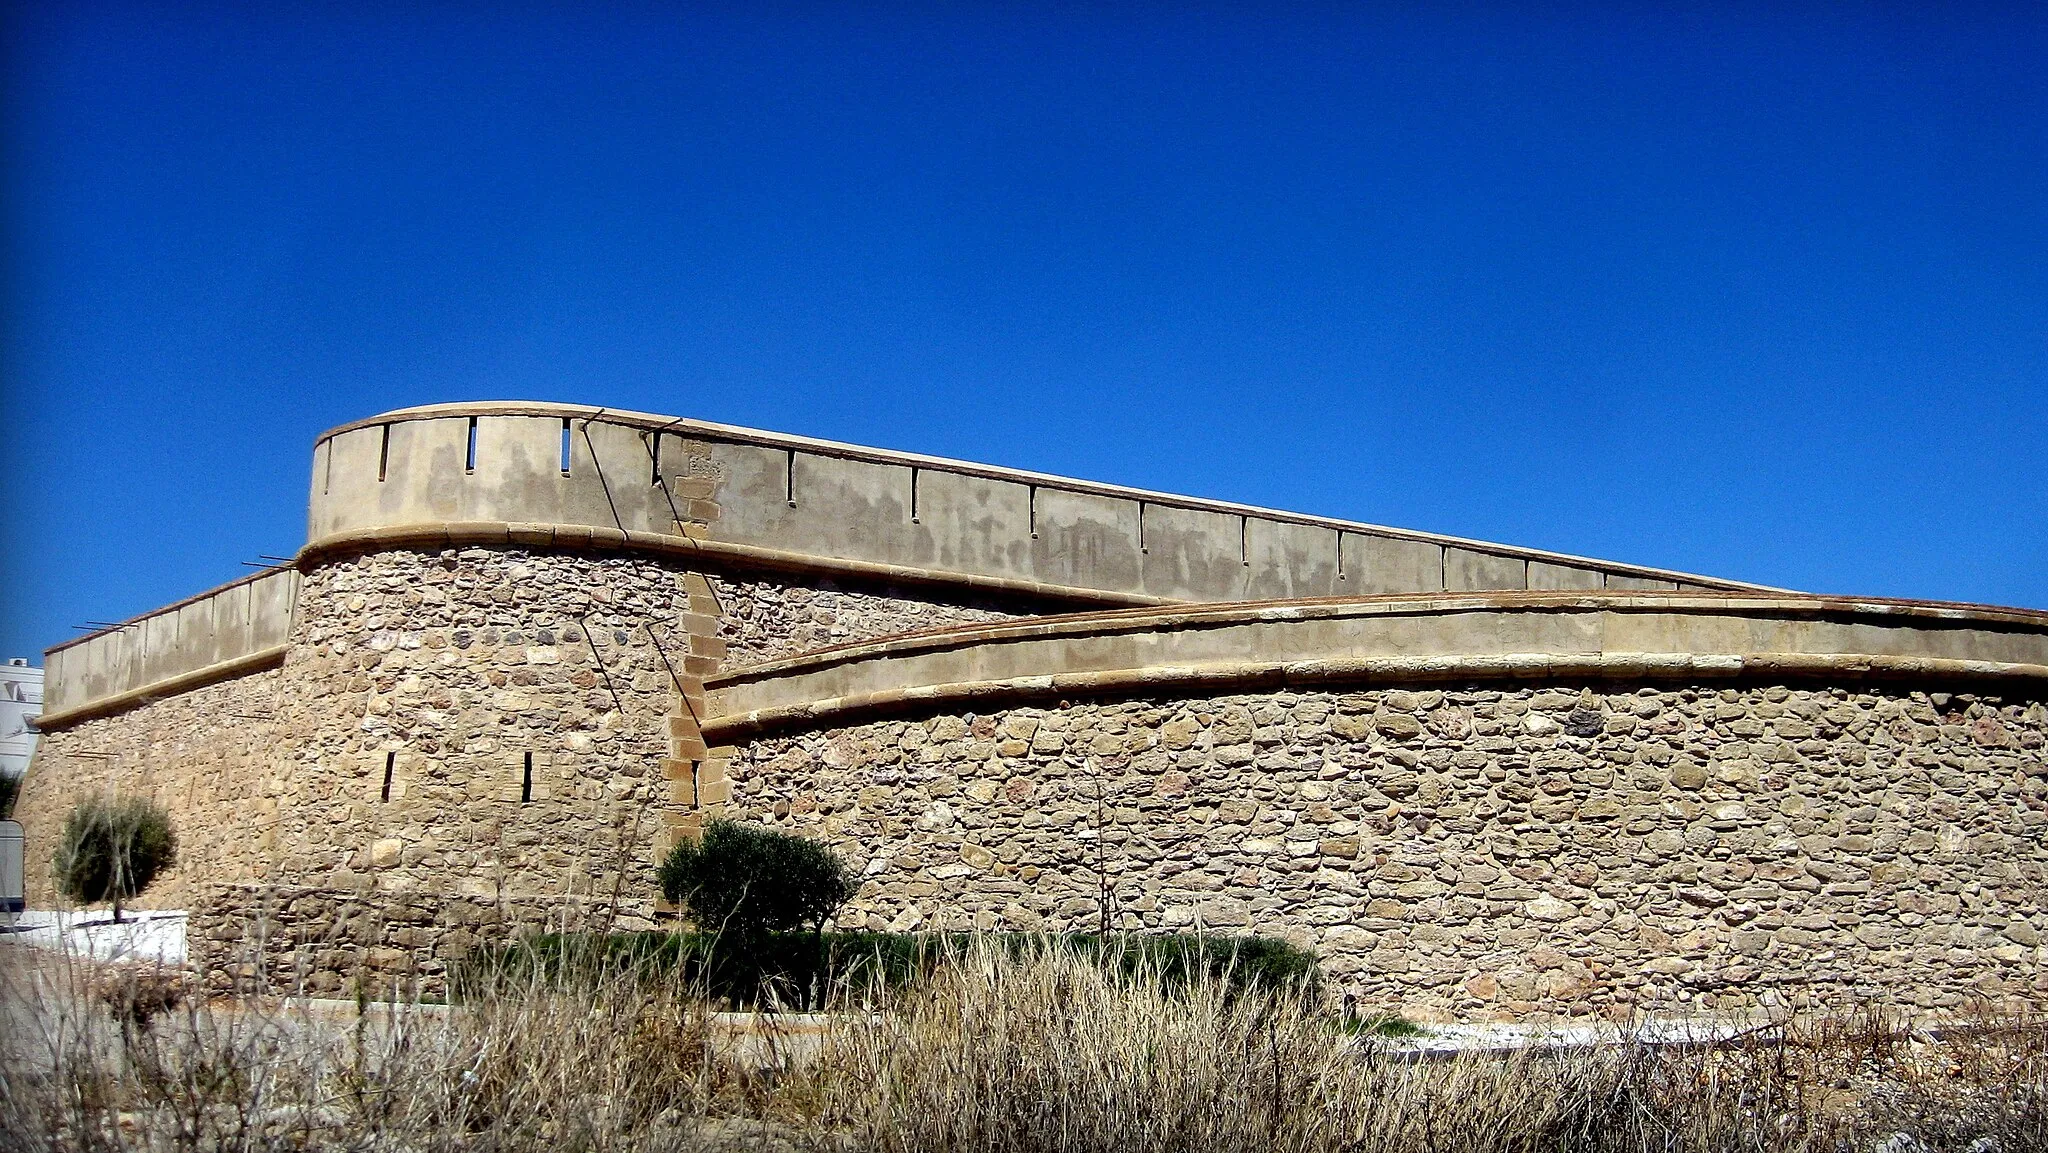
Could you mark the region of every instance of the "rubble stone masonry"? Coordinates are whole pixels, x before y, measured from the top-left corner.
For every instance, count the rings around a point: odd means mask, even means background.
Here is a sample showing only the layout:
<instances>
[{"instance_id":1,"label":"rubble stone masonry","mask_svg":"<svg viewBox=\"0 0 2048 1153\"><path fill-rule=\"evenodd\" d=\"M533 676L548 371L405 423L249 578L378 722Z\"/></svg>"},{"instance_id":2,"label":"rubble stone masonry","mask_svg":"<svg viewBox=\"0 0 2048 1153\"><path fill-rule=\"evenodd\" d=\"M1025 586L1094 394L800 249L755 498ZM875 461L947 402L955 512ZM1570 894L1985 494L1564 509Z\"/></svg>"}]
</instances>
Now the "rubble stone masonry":
<instances>
[{"instance_id":1,"label":"rubble stone masonry","mask_svg":"<svg viewBox=\"0 0 2048 1153\"><path fill-rule=\"evenodd\" d=\"M1761 687L1704 690L1659 688L1275 693L1199 700L1094 702L871 723L759 740L732 761L736 813L825 839L862 864L867 882L845 920L877 929L1210 929L1278 934L1315 947L1340 986L1366 1004L1458 1019L1849 1004L1849 997L1951 1009L1969 997L2022 998L2048 993L2048 707L2037 701Z\"/></svg>"},{"instance_id":2,"label":"rubble stone masonry","mask_svg":"<svg viewBox=\"0 0 2048 1153\"><path fill-rule=\"evenodd\" d=\"M561 920L645 928L658 909L652 866L698 810L689 701L731 648L752 658L1004 614L812 583L710 578L670 561L623 555L472 548L369 553L316 566L306 576L284 664L48 733L22 807L32 844L54 846L69 807L90 792L143 793L166 805L182 841L181 863L136 905L194 910L190 932L201 961L226 962L261 932L265 949L285 970L303 969L315 989L334 990L357 968L434 977L475 941L479 924L502 929ZM52 902L48 869L30 868L31 901Z\"/></svg>"}]
</instances>

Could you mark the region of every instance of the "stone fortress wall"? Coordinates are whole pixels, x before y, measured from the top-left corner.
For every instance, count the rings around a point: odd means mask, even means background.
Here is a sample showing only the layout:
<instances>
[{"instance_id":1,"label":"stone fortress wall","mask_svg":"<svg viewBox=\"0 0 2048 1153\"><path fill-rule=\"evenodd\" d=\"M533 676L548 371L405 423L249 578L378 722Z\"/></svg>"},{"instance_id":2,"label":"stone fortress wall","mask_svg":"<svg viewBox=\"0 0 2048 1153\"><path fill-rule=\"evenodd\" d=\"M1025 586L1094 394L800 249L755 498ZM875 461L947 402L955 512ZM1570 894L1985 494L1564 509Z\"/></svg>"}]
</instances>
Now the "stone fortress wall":
<instances>
[{"instance_id":1,"label":"stone fortress wall","mask_svg":"<svg viewBox=\"0 0 2048 1153\"><path fill-rule=\"evenodd\" d=\"M557 405L471 404L404 410L331 431L315 443L307 545L301 569L327 555L399 545L498 545L624 550L746 570L822 575L1079 607L1448 590L1747 588L1733 582L1557 554L670 418ZM275 657L289 631L298 573L286 570L258 575L51 650L50 675L66 695L46 706L59 725L74 708L240 671L235 662Z\"/></svg>"},{"instance_id":2,"label":"stone fortress wall","mask_svg":"<svg viewBox=\"0 0 2048 1153\"><path fill-rule=\"evenodd\" d=\"M436 979L469 947L530 925L654 925L653 861L710 815L730 811L830 838L870 877L848 918L877 925L1210 927L1278 933L1315 945L1346 990L1377 1003L1453 1016L1718 1008L1888 990L1927 1003L2042 993L2048 613L1799 595L1703 577L658 417L533 403L407 409L327 433L315 445L308 543L296 562L53 650L47 731L20 805L32 844L49 844L74 798L106 788L152 793L172 809L188 852L151 902L190 909L201 959L221 974L260 935L272 970L332 991L363 975Z\"/></svg>"},{"instance_id":3,"label":"stone fortress wall","mask_svg":"<svg viewBox=\"0 0 2048 1153\"><path fill-rule=\"evenodd\" d=\"M137 905L194 910L194 945L216 961L237 956L255 926L265 931L281 971L309 966L314 987L339 992L357 968L440 977L450 959L497 931L562 921L646 928L656 907L652 863L723 794L696 769L703 755L680 701L729 650L744 659L782 657L820 640L878 636L1004 615L971 599L959 604L787 580L770 583L696 571L671 559L558 550L472 548L365 552L313 566L305 573L292 643L279 659L254 671L109 711L93 708L47 734L19 814L33 843L52 844L71 804L96 791L146 793L167 806L183 840L180 865ZM46 875L35 876L31 901L52 901Z\"/></svg>"},{"instance_id":4,"label":"stone fortress wall","mask_svg":"<svg viewBox=\"0 0 2048 1153\"><path fill-rule=\"evenodd\" d=\"M874 928L1259 929L1315 946L1338 985L1364 1003L1449 1018L1834 1006L1878 998L1934 1009L2048 993L2040 939L2048 921L2048 706L2041 703L2048 620L2021 614L1794 597L1665 594L1440 596L1139 610L992 624L840 647L713 677L706 739L730 745L738 813L820 837L868 860L870 883L848 914Z\"/></svg>"}]
</instances>

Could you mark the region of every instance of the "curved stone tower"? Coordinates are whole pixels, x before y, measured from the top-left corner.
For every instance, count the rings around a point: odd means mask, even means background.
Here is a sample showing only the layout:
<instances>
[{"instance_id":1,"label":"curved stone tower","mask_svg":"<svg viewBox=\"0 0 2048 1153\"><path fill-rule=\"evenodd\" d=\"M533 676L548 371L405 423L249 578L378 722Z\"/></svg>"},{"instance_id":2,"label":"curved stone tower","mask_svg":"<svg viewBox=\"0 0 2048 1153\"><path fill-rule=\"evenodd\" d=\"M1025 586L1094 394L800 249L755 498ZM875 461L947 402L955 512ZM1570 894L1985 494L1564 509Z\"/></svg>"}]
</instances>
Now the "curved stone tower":
<instances>
[{"instance_id":1,"label":"curved stone tower","mask_svg":"<svg viewBox=\"0 0 2048 1153\"><path fill-rule=\"evenodd\" d=\"M666 916L650 886L653 861L712 814L742 815L833 841L869 878L846 919L879 928L1207 928L1284 935L1316 946L1335 978L1364 1001L1444 1017L1739 1009L1854 995L1948 1008L1971 996L2039 997L2048 866L2048 613L1807 595L1633 566L641 414L536 403L404 409L326 433L315 443L308 543L294 562L50 651L44 739L20 804L33 844L48 845L73 797L94 790L149 791L172 809L188 848L155 902L191 909L198 956L219 974L263 949L266 972L327 991L362 975L437 978L469 947L530 925L644 926Z\"/></svg>"}]
</instances>

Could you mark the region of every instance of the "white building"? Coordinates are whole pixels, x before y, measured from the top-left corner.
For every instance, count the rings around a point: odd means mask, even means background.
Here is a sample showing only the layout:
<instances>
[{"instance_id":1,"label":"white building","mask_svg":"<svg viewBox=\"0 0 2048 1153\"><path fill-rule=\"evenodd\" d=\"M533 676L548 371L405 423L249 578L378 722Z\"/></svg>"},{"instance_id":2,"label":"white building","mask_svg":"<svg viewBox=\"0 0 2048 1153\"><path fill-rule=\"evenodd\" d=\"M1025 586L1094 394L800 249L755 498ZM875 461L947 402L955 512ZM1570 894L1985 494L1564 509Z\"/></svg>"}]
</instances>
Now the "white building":
<instances>
[{"instance_id":1,"label":"white building","mask_svg":"<svg viewBox=\"0 0 2048 1153\"><path fill-rule=\"evenodd\" d=\"M25 772L36 743L36 734L28 723L39 715L42 709L44 669L31 666L25 658L12 658L0 667L0 775L17 778Z\"/></svg>"}]
</instances>

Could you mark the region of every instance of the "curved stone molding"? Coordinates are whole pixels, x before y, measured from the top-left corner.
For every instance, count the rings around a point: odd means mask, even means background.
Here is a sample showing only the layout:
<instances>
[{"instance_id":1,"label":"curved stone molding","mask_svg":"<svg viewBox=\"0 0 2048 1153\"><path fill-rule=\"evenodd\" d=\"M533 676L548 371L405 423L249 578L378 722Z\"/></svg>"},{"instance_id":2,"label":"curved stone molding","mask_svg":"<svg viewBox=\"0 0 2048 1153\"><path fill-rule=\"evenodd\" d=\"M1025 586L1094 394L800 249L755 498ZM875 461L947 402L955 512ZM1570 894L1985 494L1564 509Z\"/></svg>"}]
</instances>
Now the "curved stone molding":
<instances>
[{"instance_id":1,"label":"curved stone molding","mask_svg":"<svg viewBox=\"0 0 2048 1153\"><path fill-rule=\"evenodd\" d=\"M2037 689L2048 683L2048 614L1967 606L1781 595L1688 594L1570 595L1523 593L1468 597L1389 597L1102 612L951 629L827 650L726 673L707 682L705 739L724 742L775 729L856 723L859 715L921 707L935 712L964 701L985 709L1055 697L1125 694L1195 695L1336 683L1381 684L1510 681L1628 680L1650 682L1790 681L2003 684Z\"/></svg>"}]
</instances>

